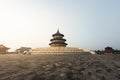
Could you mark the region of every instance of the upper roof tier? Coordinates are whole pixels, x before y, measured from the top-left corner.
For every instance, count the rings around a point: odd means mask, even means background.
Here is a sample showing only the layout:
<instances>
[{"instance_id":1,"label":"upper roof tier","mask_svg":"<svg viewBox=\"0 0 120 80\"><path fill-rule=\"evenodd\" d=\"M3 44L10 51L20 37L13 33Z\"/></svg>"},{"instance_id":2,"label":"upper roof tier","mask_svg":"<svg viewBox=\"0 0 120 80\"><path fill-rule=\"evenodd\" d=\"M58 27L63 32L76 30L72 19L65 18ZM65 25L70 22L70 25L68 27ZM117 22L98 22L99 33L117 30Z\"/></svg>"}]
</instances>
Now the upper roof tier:
<instances>
[{"instance_id":1,"label":"upper roof tier","mask_svg":"<svg viewBox=\"0 0 120 80\"><path fill-rule=\"evenodd\" d=\"M53 37L56 36L60 36L64 37L64 35L59 32L59 28L56 33L52 35Z\"/></svg>"}]
</instances>

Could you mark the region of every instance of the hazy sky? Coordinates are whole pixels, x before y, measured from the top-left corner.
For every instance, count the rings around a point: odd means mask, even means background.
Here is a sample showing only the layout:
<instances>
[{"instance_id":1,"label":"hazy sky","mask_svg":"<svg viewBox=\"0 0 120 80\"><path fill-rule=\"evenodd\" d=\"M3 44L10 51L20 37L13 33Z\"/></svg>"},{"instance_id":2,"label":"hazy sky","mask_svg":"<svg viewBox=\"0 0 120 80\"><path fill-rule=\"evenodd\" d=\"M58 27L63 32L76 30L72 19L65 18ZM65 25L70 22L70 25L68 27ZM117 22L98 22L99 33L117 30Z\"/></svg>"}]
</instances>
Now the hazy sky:
<instances>
[{"instance_id":1,"label":"hazy sky","mask_svg":"<svg viewBox=\"0 0 120 80\"><path fill-rule=\"evenodd\" d=\"M51 37L52 39L52 34L56 32L59 27L60 31L60 32L64 34L66 36L63 38L67 39L68 46L73 47L77 47L96 50L94 49L103 49L107 46L111 46L116 49L120 49L120 0L0 0L0 44L4 44L5 46L10 47L12 51L13 50L22 46L30 47L34 48L39 47L48 47L50 42Z\"/></svg>"}]
</instances>

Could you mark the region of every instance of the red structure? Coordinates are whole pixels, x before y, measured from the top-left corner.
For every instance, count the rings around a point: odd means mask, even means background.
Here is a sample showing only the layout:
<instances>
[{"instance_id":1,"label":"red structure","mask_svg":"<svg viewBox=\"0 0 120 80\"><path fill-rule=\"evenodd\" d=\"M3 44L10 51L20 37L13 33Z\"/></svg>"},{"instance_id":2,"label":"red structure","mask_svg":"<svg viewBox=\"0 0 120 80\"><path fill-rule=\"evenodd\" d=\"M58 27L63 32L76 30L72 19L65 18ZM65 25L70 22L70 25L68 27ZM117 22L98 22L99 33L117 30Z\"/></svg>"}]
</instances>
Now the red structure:
<instances>
[{"instance_id":1,"label":"red structure","mask_svg":"<svg viewBox=\"0 0 120 80\"><path fill-rule=\"evenodd\" d=\"M106 47L105 50L105 54L112 54L112 49L113 51L112 47Z\"/></svg>"}]
</instances>

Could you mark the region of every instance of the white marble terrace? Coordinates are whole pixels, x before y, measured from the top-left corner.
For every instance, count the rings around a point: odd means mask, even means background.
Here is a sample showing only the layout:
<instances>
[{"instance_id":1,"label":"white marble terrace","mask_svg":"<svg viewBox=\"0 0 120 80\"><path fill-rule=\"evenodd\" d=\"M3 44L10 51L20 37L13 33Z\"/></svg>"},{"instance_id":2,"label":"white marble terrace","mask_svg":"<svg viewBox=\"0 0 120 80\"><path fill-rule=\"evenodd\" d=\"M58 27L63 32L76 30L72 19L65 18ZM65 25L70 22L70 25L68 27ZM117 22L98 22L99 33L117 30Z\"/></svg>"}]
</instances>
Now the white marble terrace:
<instances>
[{"instance_id":1,"label":"white marble terrace","mask_svg":"<svg viewBox=\"0 0 120 80\"><path fill-rule=\"evenodd\" d=\"M43 47L41 48L36 48L31 50L31 54L65 54L66 53L70 54L73 53L71 54L80 53L87 53L96 54L92 52L87 50L77 48L71 47Z\"/></svg>"}]
</instances>

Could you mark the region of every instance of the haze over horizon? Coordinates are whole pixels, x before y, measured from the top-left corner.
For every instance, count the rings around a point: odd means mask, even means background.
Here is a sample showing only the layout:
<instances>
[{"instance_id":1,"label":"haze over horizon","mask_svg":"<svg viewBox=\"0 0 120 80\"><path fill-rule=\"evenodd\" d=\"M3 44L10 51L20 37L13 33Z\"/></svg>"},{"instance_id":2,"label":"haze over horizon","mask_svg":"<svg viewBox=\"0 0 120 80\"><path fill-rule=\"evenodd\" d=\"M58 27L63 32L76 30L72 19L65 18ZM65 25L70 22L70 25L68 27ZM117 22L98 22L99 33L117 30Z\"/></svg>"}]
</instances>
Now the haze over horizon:
<instances>
[{"instance_id":1,"label":"haze over horizon","mask_svg":"<svg viewBox=\"0 0 120 80\"><path fill-rule=\"evenodd\" d=\"M52 39L52 34L56 33L56 32L59 27L60 32L64 34L66 36L63 38L67 39L66 43L68 43L68 46L73 47L78 47L93 50L103 49L107 46L111 46L115 49L120 49L120 36L119 38L120 30L120 0L0 0L0 44L2 44L12 49L11 50L11 51L21 47L21 46L28 47L36 48L37 47L48 47L49 45L51 37Z\"/></svg>"}]
</instances>

